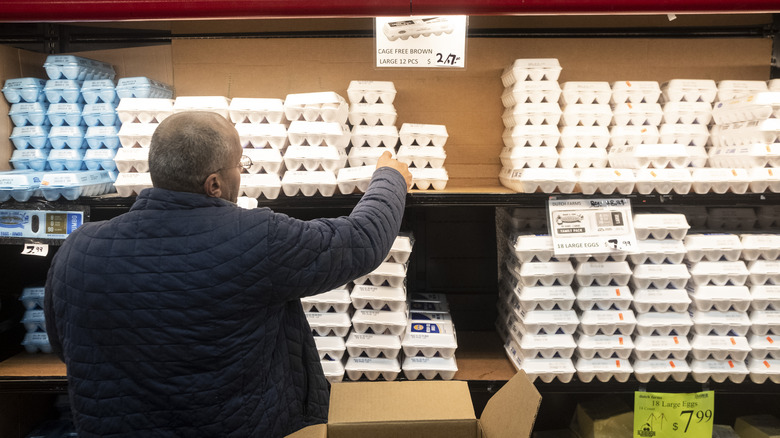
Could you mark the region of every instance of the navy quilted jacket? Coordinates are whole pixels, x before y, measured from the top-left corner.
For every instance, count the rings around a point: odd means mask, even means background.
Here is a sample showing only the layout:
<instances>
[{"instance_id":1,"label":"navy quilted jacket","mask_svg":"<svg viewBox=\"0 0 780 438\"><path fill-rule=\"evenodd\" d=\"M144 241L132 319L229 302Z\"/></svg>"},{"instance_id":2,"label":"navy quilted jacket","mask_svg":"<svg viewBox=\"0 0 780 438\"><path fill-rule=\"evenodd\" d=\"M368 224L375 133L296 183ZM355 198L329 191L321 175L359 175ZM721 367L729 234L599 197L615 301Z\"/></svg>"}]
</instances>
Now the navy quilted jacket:
<instances>
[{"instance_id":1,"label":"navy quilted jacket","mask_svg":"<svg viewBox=\"0 0 780 438\"><path fill-rule=\"evenodd\" d=\"M53 259L46 285L46 322L52 344L67 365L70 400L79 437L280 437L307 425L327 422L328 387L299 298L331 290L375 269L383 260L399 230L405 202L405 182L397 170L379 168L363 198L348 217L300 221L264 208L246 210L221 199L154 188L141 192L130 211L107 221L84 224L65 241Z\"/></svg>"}]
</instances>

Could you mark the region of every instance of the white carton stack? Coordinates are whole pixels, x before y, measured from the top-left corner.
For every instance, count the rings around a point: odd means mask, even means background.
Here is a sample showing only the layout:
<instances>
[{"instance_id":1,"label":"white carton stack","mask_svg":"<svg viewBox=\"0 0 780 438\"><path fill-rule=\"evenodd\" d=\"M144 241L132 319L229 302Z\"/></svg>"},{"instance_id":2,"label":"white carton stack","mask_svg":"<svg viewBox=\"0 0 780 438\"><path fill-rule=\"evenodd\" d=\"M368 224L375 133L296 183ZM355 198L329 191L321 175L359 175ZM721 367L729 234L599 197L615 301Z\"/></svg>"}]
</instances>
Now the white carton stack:
<instances>
[{"instance_id":1,"label":"white carton stack","mask_svg":"<svg viewBox=\"0 0 780 438\"><path fill-rule=\"evenodd\" d=\"M691 348L688 338L693 322L688 312L691 301L685 288L690 275L684 261L686 251L683 241L690 227L684 214L635 214L633 219L637 240L637 252L629 256L634 268L630 284L634 287L633 307L636 312L637 325L634 340L633 366L635 377L641 382L647 382L653 378L661 382L671 378L677 381L685 380L691 371L687 358Z\"/></svg>"},{"instance_id":2,"label":"white carton stack","mask_svg":"<svg viewBox=\"0 0 780 438\"><path fill-rule=\"evenodd\" d=\"M351 328L351 304L349 289L345 286L317 295L300 299L308 322L312 330L319 355L324 374L330 382L340 382L343 378L345 370L343 364L346 350L345 339Z\"/></svg>"},{"instance_id":3,"label":"white carton stack","mask_svg":"<svg viewBox=\"0 0 780 438\"><path fill-rule=\"evenodd\" d=\"M419 190L444 190L449 179L444 163L446 156L444 146L448 138L448 134L445 125L410 123L403 123L399 132L400 145L398 152L398 160L407 164L412 175L412 184Z\"/></svg>"},{"instance_id":4,"label":"white carton stack","mask_svg":"<svg viewBox=\"0 0 780 438\"><path fill-rule=\"evenodd\" d=\"M750 311L751 329L747 339L751 350L747 365L751 380L757 383L764 383L767 379L780 384L780 234L744 234L739 237L742 244L742 258L747 264L749 273L748 280L751 296Z\"/></svg>"}]
</instances>

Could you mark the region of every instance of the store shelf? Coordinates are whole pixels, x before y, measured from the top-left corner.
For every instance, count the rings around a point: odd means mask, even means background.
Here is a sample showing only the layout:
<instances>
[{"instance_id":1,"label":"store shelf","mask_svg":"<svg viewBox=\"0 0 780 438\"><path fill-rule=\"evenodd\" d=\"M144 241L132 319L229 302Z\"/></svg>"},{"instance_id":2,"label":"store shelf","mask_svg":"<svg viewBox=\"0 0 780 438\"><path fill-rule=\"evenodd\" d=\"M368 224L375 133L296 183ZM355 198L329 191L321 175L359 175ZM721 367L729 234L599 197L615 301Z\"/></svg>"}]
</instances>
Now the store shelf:
<instances>
[{"instance_id":1,"label":"store shelf","mask_svg":"<svg viewBox=\"0 0 780 438\"><path fill-rule=\"evenodd\" d=\"M22 352L0 363L0 392L65 392L67 387L66 370L65 364L54 354L31 354Z\"/></svg>"}]
</instances>

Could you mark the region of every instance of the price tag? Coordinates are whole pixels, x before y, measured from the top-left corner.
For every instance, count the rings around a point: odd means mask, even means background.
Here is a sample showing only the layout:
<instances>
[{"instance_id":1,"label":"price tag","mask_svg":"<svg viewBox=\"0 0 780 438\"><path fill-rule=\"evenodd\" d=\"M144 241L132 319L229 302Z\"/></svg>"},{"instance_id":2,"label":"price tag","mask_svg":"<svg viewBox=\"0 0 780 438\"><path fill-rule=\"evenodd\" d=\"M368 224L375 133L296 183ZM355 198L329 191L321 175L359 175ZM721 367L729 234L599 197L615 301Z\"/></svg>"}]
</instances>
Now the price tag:
<instances>
[{"instance_id":1,"label":"price tag","mask_svg":"<svg viewBox=\"0 0 780 438\"><path fill-rule=\"evenodd\" d=\"M400 17L376 17L375 30L376 54L376 67L384 67L465 68L465 57L467 16L422 16Z\"/></svg>"},{"instance_id":2,"label":"price tag","mask_svg":"<svg viewBox=\"0 0 780 438\"><path fill-rule=\"evenodd\" d=\"M45 244L32 243L28 243L23 246L22 255L26 255L46 257L48 254L49 246Z\"/></svg>"},{"instance_id":3,"label":"price tag","mask_svg":"<svg viewBox=\"0 0 780 438\"><path fill-rule=\"evenodd\" d=\"M666 393L635 392L634 415L634 438L708 438L712 437L714 402L714 391L704 391L706 392L676 394Z\"/></svg>"},{"instance_id":4,"label":"price tag","mask_svg":"<svg viewBox=\"0 0 780 438\"><path fill-rule=\"evenodd\" d=\"M548 201L549 225L554 246L554 254L558 255L579 254L597 254L617 252L633 252L636 248L636 237L633 226L630 200L625 198L591 199L558 199L552 198Z\"/></svg>"}]
</instances>

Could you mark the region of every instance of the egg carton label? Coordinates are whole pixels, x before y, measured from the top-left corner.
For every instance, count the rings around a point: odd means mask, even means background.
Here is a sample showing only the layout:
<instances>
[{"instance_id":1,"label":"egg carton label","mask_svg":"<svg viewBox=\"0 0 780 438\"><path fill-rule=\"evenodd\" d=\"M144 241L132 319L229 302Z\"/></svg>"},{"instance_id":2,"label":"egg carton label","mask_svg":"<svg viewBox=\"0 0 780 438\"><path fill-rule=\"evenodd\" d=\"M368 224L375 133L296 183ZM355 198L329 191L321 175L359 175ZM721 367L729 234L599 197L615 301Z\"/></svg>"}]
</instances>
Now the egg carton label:
<instances>
[{"instance_id":1,"label":"egg carton label","mask_svg":"<svg viewBox=\"0 0 780 438\"><path fill-rule=\"evenodd\" d=\"M84 223L85 212L81 211L55 211L33 210L0 210L0 237L7 238L23 238L64 239Z\"/></svg>"}]
</instances>

